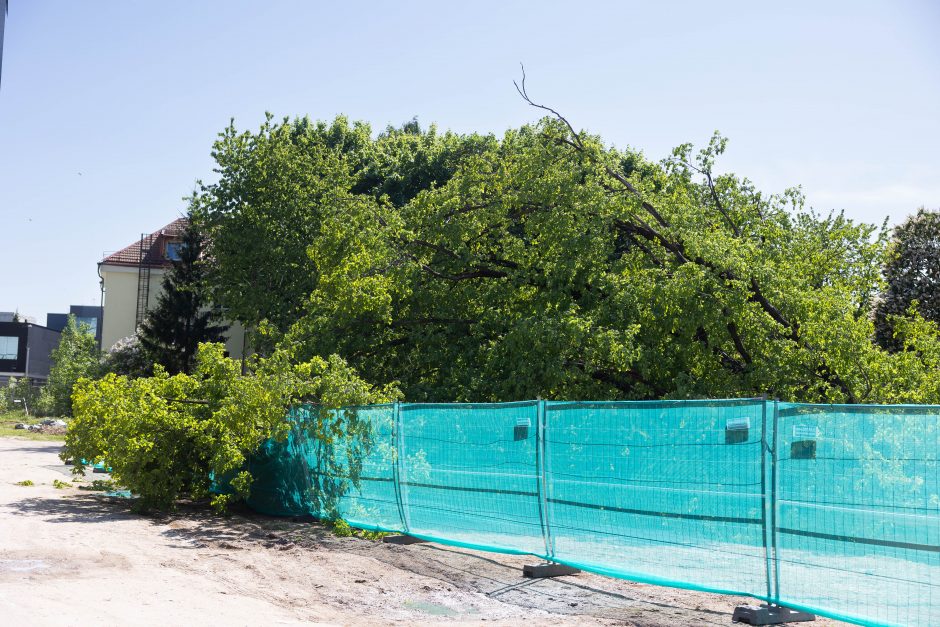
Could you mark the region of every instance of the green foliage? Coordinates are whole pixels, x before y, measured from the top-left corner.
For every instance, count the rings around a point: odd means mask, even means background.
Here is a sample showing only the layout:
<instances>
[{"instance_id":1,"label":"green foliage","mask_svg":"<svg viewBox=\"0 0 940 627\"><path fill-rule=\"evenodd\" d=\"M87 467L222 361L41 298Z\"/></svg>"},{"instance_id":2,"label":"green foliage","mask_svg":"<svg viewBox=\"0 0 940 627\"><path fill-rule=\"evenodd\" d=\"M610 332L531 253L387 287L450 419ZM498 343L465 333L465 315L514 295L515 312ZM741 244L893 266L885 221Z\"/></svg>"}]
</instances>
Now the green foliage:
<instances>
[{"instance_id":1,"label":"green foliage","mask_svg":"<svg viewBox=\"0 0 940 627\"><path fill-rule=\"evenodd\" d=\"M56 479L53 479L53 487L57 489L69 489L73 487L70 483Z\"/></svg>"},{"instance_id":2,"label":"green foliage","mask_svg":"<svg viewBox=\"0 0 940 627\"><path fill-rule=\"evenodd\" d=\"M78 485L79 490L94 491L110 491L118 488L118 484L112 480L104 480L98 479L92 481L90 485Z\"/></svg>"},{"instance_id":3,"label":"green foliage","mask_svg":"<svg viewBox=\"0 0 940 627\"><path fill-rule=\"evenodd\" d=\"M43 415L40 399L42 389L34 385L34 381L27 377L20 378L10 377L5 386L0 387L0 411L24 411L24 401L31 415Z\"/></svg>"},{"instance_id":4,"label":"green foliage","mask_svg":"<svg viewBox=\"0 0 940 627\"><path fill-rule=\"evenodd\" d=\"M351 192L373 196L376 200L389 202L393 207L403 207L421 192L444 184L454 175L463 160L498 145L493 135L460 135L449 132L440 134L434 125L424 132L414 119L397 128L390 126L374 140L358 151L356 161L351 165L357 179Z\"/></svg>"},{"instance_id":5,"label":"green foliage","mask_svg":"<svg viewBox=\"0 0 940 627\"><path fill-rule=\"evenodd\" d=\"M215 143L213 155L218 164L219 182L203 186L192 202L192 212L204 225L210 237L211 277L215 301L225 307L230 316L254 330L265 324L269 333L255 334L253 344L266 353L284 331L302 315L305 300L320 282L320 266L307 250L320 236L324 220L333 220L345 214L380 220L385 208L403 205L420 192L448 180L463 157L495 142L492 138L438 134L435 128L423 133L414 121L398 129L390 128L373 141L369 126L339 117L331 123L313 123L307 118L274 122L270 115L257 133L239 132L231 124Z\"/></svg>"},{"instance_id":6,"label":"green foliage","mask_svg":"<svg viewBox=\"0 0 940 627\"><path fill-rule=\"evenodd\" d=\"M219 163L220 178L217 184L205 187L193 200L193 214L200 217L210 233L210 256L217 264L212 278L215 289L214 301L223 305L231 316L253 327L267 319L279 330L293 321L304 298L316 284L313 262L306 255L307 247L319 229L318 211L327 204L341 208L356 200L347 190L353 184L348 166L335 146L351 151L368 140L368 128L348 128L342 119L332 126L312 125L306 120L276 124L270 116L257 134L237 133L233 125L228 127L216 143L213 155Z\"/></svg>"},{"instance_id":7,"label":"green foliage","mask_svg":"<svg viewBox=\"0 0 940 627\"><path fill-rule=\"evenodd\" d=\"M333 534L339 537L350 537L354 535L355 530L345 521L341 519L336 519L330 522Z\"/></svg>"},{"instance_id":8,"label":"green foliage","mask_svg":"<svg viewBox=\"0 0 940 627\"><path fill-rule=\"evenodd\" d=\"M179 251L179 260L174 261L171 271L166 275L156 307L148 313L138 332L139 340L147 355L172 374L190 372L194 364L195 355L200 343L222 341L227 327L217 324L222 317L217 309L209 307L205 284L202 256L205 238L191 219L184 233ZM131 354L119 356L126 362L133 358ZM133 367L134 363L120 363L120 366Z\"/></svg>"},{"instance_id":9,"label":"green foliage","mask_svg":"<svg viewBox=\"0 0 940 627\"><path fill-rule=\"evenodd\" d=\"M31 410L38 416L50 416L56 414L56 404L55 399L52 393L52 389L47 385L40 390L34 404L30 405Z\"/></svg>"},{"instance_id":10,"label":"green foliage","mask_svg":"<svg viewBox=\"0 0 940 627\"><path fill-rule=\"evenodd\" d=\"M0 390L0 411L9 411L14 410L16 406L13 401L17 396L17 387L19 380L15 377L10 377L5 385Z\"/></svg>"},{"instance_id":11,"label":"green foliage","mask_svg":"<svg viewBox=\"0 0 940 627\"><path fill-rule=\"evenodd\" d=\"M386 532L373 531L355 528L351 527L347 522L338 518L330 521L331 530L333 534L339 537L356 537L368 540L378 540L388 535Z\"/></svg>"},{"instance_id":12,"label":"green foliage","mask_svg":"<svg viewBox=\"0 0 940 627\"><path fill-rule=\"evenodd\" d=\"M17 381L16 377L11 377L4 386L0 387L0 411L6 412L14 409L13 399L15 399L14 392Z\"/></svg>"},{"instance_id":13,"label":"green foliage","mask_svg":"<svg viewBox=\"0 0 940 627\"><path fill-rule=\"evenodd\" d=\"M711 171L725 144L719 137L696 156L685 145L661 165L648 162L639 154L605 148L598 138L573 133L559 121L549 120L507 134L497 147L466 159L448 183L421 193L401 209L380 215L340 213L326 218L310 250L322 278L308 300L307 315L294 327L288 340L314 353L335 352L345 356L371 381L400 377L408 400L509 400L521 398L610 398L711 397L769 394L791 399L847 401L873 400L875 392L865 390L858 358L872 333L866 315L877 284L883 239L872 226L854 224L840 215L822 217L802 209L802 197L795 191L766 198L747 181Z\"/></svg>"},{"instance_id":14,"label":"green foliage","mask_svg":"<svg viewBox=\"0 0 940 627\"><path fill-rule=\"evenodd\" d=\"M888 318L900 343L900 352L888 355L880 351L873 374L873 385L881 391L881 401L891 403L940 404L940 329L937 322L924 319L920 314L915 300L905 315L892 316Z\"/></svg>"},{"instance_id":15,"label":"green foliage","mask_svg":"<svg viewBox=\"0 0 940 627\"><path fill-rule=\"evenodd\" d=\"M30 487L35 485L33 481L31 480L25 480L17 482L16 481L16 485L27 487Z\"/></svg>"},{"instance_id":16,"label":"green foliage","mask_svg":"<svg viewBox=\"0 0 940 627\"><path fill-rule=\"evenodd\" d=\"M294 365L283 350L251 364L250 373L242 376L240 362L224 357L222 344L202 344L197 352L194 372L171 375L157 365L154 376L131 379L110 373L99 380L82 379L76 387L74 397L75 417L69 428L61 457L74 459L74 472L84 474L86 465L106 460L115 480L140 497L140 508L169 508L181 497L200 498L208 497L213 477L231 477L232 494L213 496L213 503L219 508L249 493L252 477L243 468L247 457L269 438L282 439L288 434L287 408L298 401L314 401L325 408L384 401L395 392L391 389L376 390L362 381L338 358L314 359Z\"/></svg>"},{"instance_id":17,"label":"green foliage","mask_svg":"<svg viewBox=\"0 0 940 627\"><path fill-rule=\"evenodd\" d=\"M904 339L896 334L897 329L891 322L892 317L904 316L913 305L917 313L927 320L940 324L940 211L928 211L923 208L894 229L887 261L884 270L886 287L875 309L875 321L878 343L893 352L903 348Z\"/></svg>"},{"instance_id":18,"label":"green foliage","mask_svg":"<svg viewBox=\"0 0 940 627\"><path fill-rule=\"evenodd\" d=\"M71 416L73 407L71 398L73 387L80 378L93 376L97 374L99 363L99 353L95 338L86 324L79 325L73 315L69 315L67 324L63 330L58 346L51 353L52 366L47 382L42 391L41 403L44 413L63 416Z\"/></svg>"},{"instance_id":19,"label":"green foliage","mask_svg":"<svg viewBox=\"0 0 940 627\"><path fill-rule=\"evenodd\" d=\"M561 117L551 117L496 138L424 132L411 123L371 139L367 126L339 118L331 125L300 120L265 124L258 133L238 133L231 125L214 146L221 182L204 187L193 203L212 236L213 281L220 301L255 333L259 347L289 346L296 359L338 353L369 382L398 381L410 401L501 401L535 397L636 399L772 395L793 401L872 402L929 397L935 377L918 354L894 357L875 344L871 316L888 244L884 229L805 209L799 189L767 196L744 178L716 170L727 141L717 134L702 151L683 144L661 163L648 160L641 152L606 147L600 138L576 131ZM920 346L936 341L933 328L911 322L905 329Z\"/></svg>"}]
</instances>

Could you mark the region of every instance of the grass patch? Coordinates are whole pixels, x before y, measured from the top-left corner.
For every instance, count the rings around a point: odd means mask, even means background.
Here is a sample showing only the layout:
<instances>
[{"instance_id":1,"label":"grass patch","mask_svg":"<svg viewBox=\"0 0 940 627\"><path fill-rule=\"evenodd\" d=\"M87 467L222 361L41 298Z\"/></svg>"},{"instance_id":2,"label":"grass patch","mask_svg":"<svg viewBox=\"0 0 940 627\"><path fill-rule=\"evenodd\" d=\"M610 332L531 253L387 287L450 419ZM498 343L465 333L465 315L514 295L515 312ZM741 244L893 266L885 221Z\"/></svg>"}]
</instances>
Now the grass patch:
<instances>
[{"instance_id":1,"label":"grass patch","mask_svg":"<svg viewBox=\"0 0 940 627\"><path fill-rule=\"evenodd\" d=\"M71 483L70 483L56 479L53 482L53 487L57 489L68 489L73 487Z\"/></svg>"},{"instance_id":2,"label":"grass patch","mask_svg":"<svg viewBox=\"0 0 940 627\"><path fill-rule=\"evenodd\" d=\"M14 437L31 440L48 441L65 441L65 435L39 433L21 429L14 428L17 423L38 424L42 419L32 416L26 417L24 410L12 410L10 411L0 412L0 437Z\"/></svg>"},{"instance_id":3,"label":"grass patch","mask_svg":"<svg viewBox=\"0 0 940 627\"><path fill-rule=\"evenodd\" d=\"M20 481L15 483L15 485L17 485L27 487L33 486L35 485L33 481L28 479L26 480Z\"/></svg>"}]
</instances>

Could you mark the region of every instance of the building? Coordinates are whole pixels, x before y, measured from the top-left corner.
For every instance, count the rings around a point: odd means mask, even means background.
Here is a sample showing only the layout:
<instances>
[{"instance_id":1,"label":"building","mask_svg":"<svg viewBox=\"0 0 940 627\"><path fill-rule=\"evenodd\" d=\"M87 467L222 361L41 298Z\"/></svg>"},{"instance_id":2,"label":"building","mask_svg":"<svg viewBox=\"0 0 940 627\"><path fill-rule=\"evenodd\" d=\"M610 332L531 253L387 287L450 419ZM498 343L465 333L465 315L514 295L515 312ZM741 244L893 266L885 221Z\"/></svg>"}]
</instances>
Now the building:
<instances>
[{"instance_id":1,"label":"building","mask_svg":"<svg viewBox=\"0 0 940 627\"><path fill-rule=\"evenodd\" d=\"M23 322L36 323L35 317L30 316L24 316L16 312L0 312L0 322Z\"/></svg>"},{"instance_id":2,"label":"building","mask_svg":"<svg viewBox=\"0 0 940 627\"><path fill-rule=\"evenodd\" d=\"M85 324L89 327L90 331L95 337L99 347L101 346L101 334L102 328L101 321L103 308L99 306L92 306L72 305L69 309L69 313L47 313L46 320L46 327L53 330L61 332L67 324L69 314L75 316L78 325Z\"/></svg>"},{"instance_id":3,"label":"building","mask_svg":"<svg viewBox=\"0 0 940 627\"><path fill-rule=\"evenodd\" d=\"M51 366L51 352L58 345L61 334L57 331L29 322L19 322L5 321L0 323L0 384L5 384L11 377L28 378L37 383L44 383L48 378Z\"/></svg>"},{"instance_id":4,"label":"building","mask_svg":"<svg viewBox=\"0 0 940 627\"><path fill-rule=\"evenodd\" d=\"M101 279L103 310L101 321L100 344L103 350L108 350L121 339L135 335L137 329L146 316L147 312L156 306L158 297L162 289L163 279L175 260L179 260L179 250L187 223L186 219L180 218L152 233L143 233L139 240L116 252L106 255L98 265L98 272ZM244 352L245 332L239 324L228 323L230 327L226 335L226 350L231 357L240 358Z\"/></svg>"}]
</instances>

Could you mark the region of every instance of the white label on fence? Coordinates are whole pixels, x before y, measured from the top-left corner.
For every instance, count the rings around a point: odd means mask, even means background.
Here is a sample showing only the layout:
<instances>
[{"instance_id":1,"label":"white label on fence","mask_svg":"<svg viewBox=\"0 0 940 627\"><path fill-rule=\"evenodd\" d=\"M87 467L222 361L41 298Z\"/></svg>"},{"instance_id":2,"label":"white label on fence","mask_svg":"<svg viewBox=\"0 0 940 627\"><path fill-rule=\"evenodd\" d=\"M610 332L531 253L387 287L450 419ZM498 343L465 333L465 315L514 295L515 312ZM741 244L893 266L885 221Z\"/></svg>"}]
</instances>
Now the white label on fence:
<instances>
[{"instance_id":1,"label":"white label on fence","mask_svg":"<svg viewBox=\"0 0 940 627\"><path fill-rule=\"evenodd\" d=\"M811 425L793 425L793 438L796 440L813 440L819 438L818 427Z\"/></svg>"},{"instance_id":2,"label":"white label on fence","mask_svg":"<svg viewBox=\"0 0 940 627\"><path fill-rule=\"evenodd\" d=\"M736 418L730 418L726 420L726 430L748 430L750 427L750 421L749 417L740 417Z\"/></svg>"}]
</instances>

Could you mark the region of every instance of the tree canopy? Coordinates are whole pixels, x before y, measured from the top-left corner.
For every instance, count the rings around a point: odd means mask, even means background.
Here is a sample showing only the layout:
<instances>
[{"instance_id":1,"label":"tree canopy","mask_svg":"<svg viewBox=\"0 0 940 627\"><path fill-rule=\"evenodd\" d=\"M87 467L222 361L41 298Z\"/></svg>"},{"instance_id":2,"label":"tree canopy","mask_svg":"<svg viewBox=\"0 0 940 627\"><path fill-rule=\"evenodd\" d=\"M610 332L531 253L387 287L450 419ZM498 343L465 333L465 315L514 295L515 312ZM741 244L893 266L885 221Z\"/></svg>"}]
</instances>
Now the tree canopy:
<instances>
[{"instance_id":1,"label":"tree canopy","mask_svg":"<svg viewBox=\"0 0 940 627\"><path fill-rule=\"evenodd\" d=\"M397 381L409 401L500 401L534 397L628 399L772 395L788 400L837 402L912 401L929 397L937 376L929 364L937 342L936 325L915 316L906 318L901 341L921 347L907 355L889 355L873 341L872 309L888 244L884 230L834 214L820 215L806 208L799 189L765 195L748 180L715 168L727 141L717 134L702 151L685 144L657 163L636 150L611 148L599 137L578 131L553 110L547 118L496 137L423 131L413 122L373 137L368 126L338 117L332 124L270 119L255 133L225 129L214 147L220 182L202 187L192 206L211 234L211 275L217 300L272 347L278 344L299 360L338 353L368 381L379 384Z\"/></svg>"},{"instance_id":2,"label":"tree canopy","mask_svg":"<svg viewBox=\"0 0 940 627\"><path fill-rule=\"evenodd\" d=\"M464 154L481 150L491 138L438 133L434 127L425 132L413 121L398 129L390 127L373 140L369 126L339 117L330 124L312 122L306 118L276 122L269 116L257 133L238 132L232 123L217 140L212 153L218 164L219 181L203 187L193 200L193 212L210 234L210 257L215 261L211 278L215 299L236 319L254 328L263 322L283 333L301 316L305 299L318 286L319 270L308 249L319 235L325 217L348 212L353 215L378 204L401 207L419 193L449 179Z\"/></svg>"},{"instance_id":3,"label":"tree canopy","mask_svg":"<svg viewBox=\"0 0 940 627\"><path fill-rule=\"evenodd\" d=\"M885 290L875 310L877 339L882 346L891 350L899 350L903 344L903 338L896 335L892 317L906 315L913 305L918 314L936 323L940 323L940 211L930 211L922 208L894 229L884 273L886 284Z\"/></svg>"}]
</instances>

